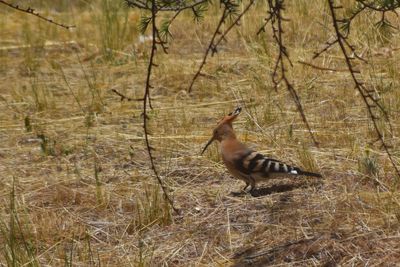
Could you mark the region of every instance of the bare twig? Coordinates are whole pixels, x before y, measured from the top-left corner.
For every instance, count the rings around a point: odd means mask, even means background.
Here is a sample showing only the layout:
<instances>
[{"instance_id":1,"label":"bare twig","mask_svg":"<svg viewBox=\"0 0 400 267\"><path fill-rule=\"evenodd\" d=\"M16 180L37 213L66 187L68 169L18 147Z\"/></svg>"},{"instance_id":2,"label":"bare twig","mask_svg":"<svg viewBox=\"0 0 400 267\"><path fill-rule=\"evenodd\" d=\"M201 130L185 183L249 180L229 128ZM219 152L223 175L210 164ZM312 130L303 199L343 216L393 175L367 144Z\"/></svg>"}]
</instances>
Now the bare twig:
<instances>
[{"instance_id":1,"label":"bare twig","mask_svg":"<svg viewBox=\"0 0 400 267\"><path fill-rule=\"evenodd\" d=\"M228 33L232 30L234 26L239 25L239 22L245 13L247 13L250 8L255 2L255 0L250 0L249 4L245 7L241 13L236 16L236 17L223 33L220 32L222 26L230 14L234 13L236 5L235 3L228 1L223 2L224 5L224 9L218 24L211 39L207 48L205 52L201 63L197 71L194 76L188 89L188 92L191 92L194 84L197 79L201 74L201 72L211 51L211 56L217 53L217 49L218 45L223 41L221 40L226 40L225 38ZM217 39L218 34L221 36Z\"/></svg>"},{"instance_id":2,"label":"bare twig","mask_svg":"<svg viewBox=\"0 0 400 267\"><path fill-rule=\"evenodd\" d=\"M152 41L150 57L147 70L147 75L145 87L145 91L143 99L143 114L142 112L144 132L145 142L149 157L151 166L157 180L163 191L165 197L175 212L179 214L179 210L175 208L173 201L169 195L167 189L158 173L152 151L154 150L150 143L149 139L149 135L148 122L149 118L147 114L148 107L152 108L151 107L150 98L150 90L152 87L150 83L151 79L152 69L157 65L154 63L155 51L156 53L158 38L157 33L158 31L156 23L157 9L156 0L152 0L151 18L152 28Z\"/></svg>"},{"instance_id":3,"label":"bare twig","mask_svg":"<svg viewBox=\"0 0 400 267\"><path fill-rule=\"evenodd\" d=\"M329 8L332 19L332 22L336 37L336 41L339 45L339 46L348 68L348 71L355 85L355 89L359 92L366 107L370 118L373 124L377 137L377 141L380 142L382 147L385 151L399 179L400 177L400 171L395 162L391 153L389 149L389 145L385 142L384 138L383 133L379 128L378 123L379 118L374 111L377 107L379 111L381 111L391 128L391 126L388 115L384 108L380 103L379 100L372 91L367 89L363 83L356 76L356 72L353 65L352 60L348 54L346 47L350 47L351 51L353 49L346 39L346 37L341 32L339 28L337 16L335 11L338 7L335 6L334 0L328 0Z\"/></svg>"},{"instance_id":4,"label":"bare twig","mask_svg":"<svg viewBox=\"0 0 400 267\"><path fill-rule=\"evenodd\" d=\"M279 84L283 81L286 87L293 99L297 108L314 144L318 147L318 143L312 131L307 119L299 97L295 89L287 77L286 60L290 66L293 66L288 54L287 49L283 41L283 29L282 22L285 20L282 15L282 10L284 10L284 0L268 0L269 8L269 16L271 23L271 28L274 41L278 45L279 51L272 74L271 74L274 85L276 90L277 90Z\"/></svg>"},{"instance_id":5,"label":"bare twig","mask_svg":"<svg viewBox=\"0 0 400 267\"><path fill-rule=\"evenodd\" d=\"M145 30L147 26L151 24L152 41L150 57L148 65L144 96L142 99L132 99L122 94L114 89L112 91L122 98L120 100L137 101L143 101L143 121L145 145L149 155L151 167L154 173L156 178L162 189L165 197L175 212L179 214L179 210L175 208L172 200L167 191L167 189L158 173L152 151L154 150L150 143L148 124L149 118L147 114L148 112L148 108L152 109L150 93L152 87L151 80L153 67L157 67L154 61L157 48L161 47L164 53L168 52L167 42L168 44L169 27L182 11L191 9L196 17L200 17L202 9L197 9L199 5L207 3L210 0L194 0L166 1L148 0L144 1L140 0L125 0L125 3L130 7L138 8L147 11L151 11L151 17L146 18L143 29ZM171 19L163 25L164 29L159 30L156 20L158 14L163 11L175 13ZM231 10L232 5L228 0L225 4L225 9ZM226 17L229 12L225 12Z\"/></svg>"},{"instance_id":6,"label":"bare twig","mask_svg":"<svg viewBox=\"0 0 400 267\"><path fill-rule=\"evenodd\" d=\"M320 55L324 53L328 50L335 44L337 43L337 39L333 40L335 41L327 41L324 48L317 52L314 52L313 60L314 59L315 59L319 57Z\"/></svg>"},{"instance_id":7,"label":"bare twig","mask_svg":"<svg viewBox=\"0 0 400 267\"><path fill-rule=\"evenodd\" d=\"M265 32L265 28L269 22L270 22L272 17L271 16L266 18L265 19L264 23L257 32L256 34L258 35L262 33L263 32Z\"/></svg>"},{"instance_id":8,"label":"bare twig","mask_svg":"<svg viewBox=\"0 0 400 267\"><path fill-rule=\"evenodd\" d=\"M263 24L259 29L256 34L257 35L261 34L261 33L266 31L266 27L267 25L271 20L273 16L273 13L272 13L268 11L268 16L264 19L264 23Z\"/></svg>"},{"instance_id":9,"label":"bare twig","mask_svg":"<svg viewBox=\"0 0 400 267\"><path fill-rule=\"evenodd\" d=\"M235 19L231 24L224 32L217 41L216 40L214 47L216 48L213 50L212 51L212 57L217 51L217 49L216 49L221 42L223 40L225 40L226 35L231 31L234 26L239 25L240 20L243 16L250 8L253 4L254 4L255 0L251 0L249 3L243 10Z\"/></svg>"},{"instance_id":10,"label":"bare twig","mask_svg":"<svg viewBox=\"0 0 400 267\"><path fill-rule=\"evenodd\" d=\"M120 101L125 101L123 100L132 101L143 101L143 98L135 98L137 99L128 97L127 96L121 93L115 89L111 89L111 91L118 95L121 98Z\"/></svg>"},{"instance_id":11,"label":"bare twig","mask_svg":"<svg viewBox=\"0 0 400 267\"><path fill-rule=\"evenodd\" d=\"M37 17L52 24L62 27L66 29L74 28L77 26L73 25L67 25L60 23L57 22L51 19L45 17L41 15L32 8L31 7L23 8L19 7L19 5L9 3L3 0L0 0L0 4L3 4L8 6L13 9L17 10L21 12L27 13L29 14Z\"/></svg>"},{"instance_id":12,"label":"bare twig","mask_svg":"<svg viewBox=\"0 0 400 267\"><path fill-rule=\"evenodd\" d=\"M207 58L210 52L216 50L216 48L214 44L214 40L215 40L217 35L220 31L220 29L228 15L228 10L226 6L225 6L222 14L218 24L211 39L207 48L204 54L203 59L197 71L194 76L188 89L188 92L191 92L193 87L194 83L198 77L201 73L203 67L206 63Z\"/></svg>"}]
</instances>

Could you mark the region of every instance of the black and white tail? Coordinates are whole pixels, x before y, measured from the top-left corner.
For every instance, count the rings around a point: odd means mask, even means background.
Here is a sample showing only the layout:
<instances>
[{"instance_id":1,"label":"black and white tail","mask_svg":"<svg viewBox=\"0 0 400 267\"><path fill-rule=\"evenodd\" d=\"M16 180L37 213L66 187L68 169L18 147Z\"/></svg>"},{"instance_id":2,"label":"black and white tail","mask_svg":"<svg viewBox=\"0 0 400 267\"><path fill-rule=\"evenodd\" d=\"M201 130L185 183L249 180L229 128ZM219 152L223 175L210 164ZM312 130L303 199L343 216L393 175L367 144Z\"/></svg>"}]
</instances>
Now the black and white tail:
<instances>
[{"instance_id":1,"label":"black and white tail","mask_svg":"<svg viewBox=\"0 0 400 267\"><path fill-rule=\"evenodd\" d=\"M301 170L300 168L291 166L279 161L274 159L268 158L261 154L253 151L249 151L244 154L235 161L235 166L238 170L244 174L252 176L253 175L266 177L284 175L300 175L318 177L322 177L322 175L317 173L309 172Z\"/></svg>"},{"instance_id":2,"label":"black and white tail","mask_svg":"<svg viewBox=\"0 0 400 267\"><path fill-rule=\"evenodd\" d=\"M306 176L317 177L321 178L322 176L321 174L310 172L304 171L300 169L297 167L296 167L288 166L293 169L291 172L291 174L298 175L302 175Z\"/></svg>"}]
</instances>

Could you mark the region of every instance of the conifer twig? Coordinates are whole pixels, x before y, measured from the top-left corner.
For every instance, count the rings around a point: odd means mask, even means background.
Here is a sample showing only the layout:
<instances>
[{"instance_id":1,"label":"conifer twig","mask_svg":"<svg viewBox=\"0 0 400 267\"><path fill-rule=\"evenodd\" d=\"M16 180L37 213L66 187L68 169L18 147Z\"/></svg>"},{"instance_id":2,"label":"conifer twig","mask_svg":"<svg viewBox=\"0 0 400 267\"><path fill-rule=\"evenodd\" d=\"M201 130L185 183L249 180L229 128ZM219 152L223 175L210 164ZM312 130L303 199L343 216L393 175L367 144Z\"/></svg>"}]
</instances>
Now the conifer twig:
<instances>
[{"instance_id":1,"label":"conifer twig","mask_svg":"<svg viewBox=\"0 0 400 267\"><path fill-rule=\"evenodd\" d=\"M23 8L16 4L12 4L7 2L3 0L0 0L0 4L3 4L10 7L11 8L21 12L29 14L37 17L45 21L63 28L68 29L74 28L77 26L73 25L67 25L60 23L57 22L52 19L45 17L41 15L32 8L31 7Z\"/></svg>"}]
</instances>

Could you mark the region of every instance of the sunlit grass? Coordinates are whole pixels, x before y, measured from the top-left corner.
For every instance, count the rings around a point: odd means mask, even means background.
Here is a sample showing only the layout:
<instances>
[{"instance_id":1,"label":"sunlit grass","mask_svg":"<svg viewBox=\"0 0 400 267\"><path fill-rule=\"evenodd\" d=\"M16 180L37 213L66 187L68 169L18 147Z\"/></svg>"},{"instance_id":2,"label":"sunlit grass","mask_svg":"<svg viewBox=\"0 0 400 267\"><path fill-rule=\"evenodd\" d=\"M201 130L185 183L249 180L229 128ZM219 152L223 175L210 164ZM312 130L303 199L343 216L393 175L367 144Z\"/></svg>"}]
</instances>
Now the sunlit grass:
<instances>
[{"instance_id":1,"label":"sunlit grass","mask_svg":"<svg viewBox=\"0 0 400 267\"><path fill-rule=\"evenodd\" d=\"M191 94L186 92L218 19L218 6L210 6L210 14L200 23L194 23L190 13L184 14L170 27L173 35L168 56L157 50L151 93L153 110L149 111L151 137L157 168L181 214L174 214L153 177L143 141L142 101L121 101L112 88L134 99L143 97L148 54L147 32L141 39L137 26L140 12L128 10L117 1L99 0L78 3L34 1L30 4L56 20L77 25L70 32L11 10L0 10L0 189L0 245L0 265L81 266L229 265L235 261L234 254L249 250L261 252L303 239L306 245L276 252L275 264L304 257L304 264L323 265L333 258L336 265L378 264L392 262L398 254L399 199L392 166L376 141L376 136L361 99L346 72L319 71L298 62L311 62L316 65L343 70L345 65L337 49L332 49L320 59L312 61L313 52L322 48L331 35L331 24L324 1L287 1L284 38L293 64L288 75L299 94L307 117L320 145L314 147L290 96L284 87L273 88L271 73L277 51L268 32L255 36L267 13L260 1L224 41L217 54L209 59ZM242 182L231 179L221 161L217 144L213 145L200 157L201 150L219 119L239 104L245 109L234 125L239 138L262 153L322 174L324 178L314 183L309 179L266 181L261 187L286 186L292 190L256 198L249 195L234 197L229 193L243 188ZM352 32L352 41L368 60L369 64L357 64L365 83L379 94L391 120L392 131L382 119L379 124L391 146L396 163L400 162L399 145L400 125L397 119L400 111L398 39L373 27L375 16L358 18ZM342 1L345 8L349 8L354 1Z\"/></svg>"}]
</instances>

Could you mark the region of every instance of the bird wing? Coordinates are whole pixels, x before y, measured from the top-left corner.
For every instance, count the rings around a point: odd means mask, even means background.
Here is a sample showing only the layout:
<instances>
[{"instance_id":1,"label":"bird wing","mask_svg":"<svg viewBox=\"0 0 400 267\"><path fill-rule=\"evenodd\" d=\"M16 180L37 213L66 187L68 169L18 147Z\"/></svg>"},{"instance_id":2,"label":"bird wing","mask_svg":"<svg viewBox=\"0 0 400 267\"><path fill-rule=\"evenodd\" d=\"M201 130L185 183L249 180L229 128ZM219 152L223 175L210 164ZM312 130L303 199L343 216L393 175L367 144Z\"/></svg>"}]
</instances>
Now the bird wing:
<instances>
[{"instance_id":1,"label":"bird wing","mask_svg":"<svg viewBox=\"0 0 400 267\"><path fill-rule=\"evenodd\" d=\"M249 150L244 153L238 155L234 161L234 164L237 170L246 175L252 175L257 176L268 177L272 175L287 174L298 175L302 172L299 168L288 165L282 162L265 156L255 151Z\"/></svg>"}]
</instances>

